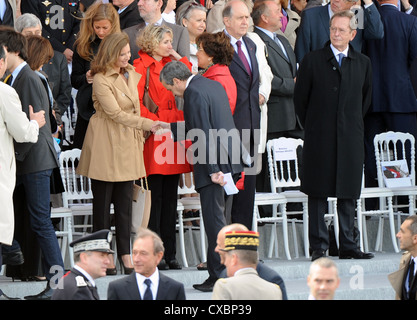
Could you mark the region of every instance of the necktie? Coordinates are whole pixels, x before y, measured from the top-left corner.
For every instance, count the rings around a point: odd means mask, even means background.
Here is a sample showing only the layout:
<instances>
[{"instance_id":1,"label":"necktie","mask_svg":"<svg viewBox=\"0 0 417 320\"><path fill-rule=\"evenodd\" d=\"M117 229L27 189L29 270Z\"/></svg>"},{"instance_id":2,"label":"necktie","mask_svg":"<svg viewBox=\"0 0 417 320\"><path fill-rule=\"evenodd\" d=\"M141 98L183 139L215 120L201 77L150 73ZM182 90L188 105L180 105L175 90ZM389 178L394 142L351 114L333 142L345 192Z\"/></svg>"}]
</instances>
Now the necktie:
<instances>
[{"instance_id":1,"label":"necktie","mask_svg":"<svg viewBox=\"0 0 417 320\"><path fill-rule=\"evenodd\" d=\"M7 76L5 80L6 84L11 85L13 77L11 73L10 75Z\"/></svg>"},{"instance_id":2,"label":"necktie","mask_svg":"<svg viewBox=\"0 0 417 320\"><path fill-rule=\"evenodd\" d=\"M241 40L239 40L236 42L238 49L238 55L241 60L243 63L249 75L251 75L251 70L248 61L247 61L246 57L241 48Z\"/></svg>"},{"instance_id":3,"label":"necktie","mask_svg":"<svg viewBox=\"0 0 417 320\"><path fill-rule=\"evenodd\" d=\"M285 49L283 45L275 33L274 36L274 41L276 42L283 52L283 53L285 56L288 61L288 56Z\"/></svg>"},{"instance_id":4,"label":"necktie","mask_svg":"<svg viewBox=\"0 0 417 320\"><path fill-rule=\"evenodd\" d=\"M409 266L408 279L409 288L410 290L414 279L414 260L415 259L411 258L411 262Z\"/></svg>"},{"instance_id":5,"label":"necktie","mask_svg":"<svg viewBox=\"0 0 417 320\"><path fill-rule=\"evenodd\" d=\"M340 53L338 54L339 58L339 66L341 66L343 59L345 56L343 53Z\"/></svg>"},{"instance_id":6,"label":"necktie","mask_svg":"<svg viewBox=\"0 0 417 320\"><path fill-rule=\"evenodd\" d=\"M144 283L148 286L147 287L144 295L143 300L153 300L152 292L150 287L152 282L151 281L150 279L145 279Z\"/></svg>"}]
</instances>

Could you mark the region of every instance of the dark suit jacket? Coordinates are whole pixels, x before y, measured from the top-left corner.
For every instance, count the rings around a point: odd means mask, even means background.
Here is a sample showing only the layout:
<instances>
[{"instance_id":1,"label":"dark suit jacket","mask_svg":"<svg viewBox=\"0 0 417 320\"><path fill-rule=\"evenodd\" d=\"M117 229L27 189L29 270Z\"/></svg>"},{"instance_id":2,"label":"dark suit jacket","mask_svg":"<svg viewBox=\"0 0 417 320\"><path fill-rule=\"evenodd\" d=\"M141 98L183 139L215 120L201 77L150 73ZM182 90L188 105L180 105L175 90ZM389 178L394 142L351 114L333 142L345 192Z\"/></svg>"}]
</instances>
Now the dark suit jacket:
<instances>
[{"instance_id":1,"label":"dark suit jacket","mask_svg":"<svg viewBox=\"0 0 417 320\"><path fill-rule=\"evenodd\" d=\"M329 5L310 8L310 9L302 11L301 22L298 30L295 48L295 53L297 58L297 62L301 62L306 53L322 48L330 38L329 24L330 20L328 9ZM358 28L356 36L351 43L356 51L361 52L362 50L363 40L376 39L381 39L384 34L384 29L376 5L372 5L363 11L364 15L363 29Z\"/></svg>"},{"instance_id":2,"label":"dark suit jacket","mask_svg":"<svg viewBox=\"0 0 417 320\"><path fill-rule=\"evenodd\" d=\"M73 46L79 29L81 13L78 9L78 1L56 0L47 1L37 0L21 0L21 10L22 14L27 13L31 13L37 16L40 20L42 24L42 35L50 41L53 49L63 53L66 48L73 50ZM73 6L69 3L74 3L77 5Z\"/></svg>"},{"instance_id":3,"label":"dark suit jacket","mask_svg":"<svg viewBox=\"0 0 417 320\"><path fill-rule=\"evenodd\" d=\"M28 143L15 143L15 148L17 163L17 175L52 169L58 166L58 162L52 138L49 115L50 111L48 96L46 91L38 75L30 69L29 65L25 65L16 77L12 86L18 94L22 104L22 110L29 116L29 105L33 105L34 113L44 109L46 123L39 131L38 142L34 144Z\"/></svg>"},{"instance_id":4,"label":"dark suit jacket","mask_svg":"<svg viewBox=\"0 0 417 320\"><path fill-rule=\"evenodd\" d=\"M400 12L396 7L388 5L384 5L380 7L380 12L385 31L385 35L383 39L377 40L371 40L367 42L367 54L370 58L372 63L373 77L373 99L370 111L377 112L385 112L406 113L417 112L417 105L416 96L410 78L410 69L413 62L417 56L417 17Z\"/></svg>"},{"instance_id":5,"label":"dark suit jacket","mask_svg":"<svg viewBox=\"0 0 417 320\"><path fill-rule=\"evenodd\" d=\"M58 288L54 290L51 300L99 300L99 296L96 287L93 287L89 281L82 273L75 269L73 269L63 277L60 281Z\"/></svg>"},{"instance_id":6,"label":"dark suit jacket","mask_svg":"<svg viewBox=\"0 0 417 320\"><path fill-rule=\"evenodd\" d=\"M265 43L267 51L267 60L273 74L271 86L271 91L267 105L268 107L268 119L267 132L272 133L292 130L296 128L297 120L296 114L293 101L293 97L295 84L294 80L297 68L296 63L296 58L293 50L288 40L283 36L277 35L284 47L288 56L287 59L280 46L263 31L255 27L254 32L258 34Z\"/></svg>"},{"instance_id":7,"label":"dark suit jacket","mask_svg":"<svg viewBox=\"0 0 417 320\"><path fill-rule=\"evenodd\" d=\"M66 59L64 55L59 51L55 51L52 59L41 68L48 76L49 83L51 87L53 96L58 106L61 115L66 111L71 102L71 92L72 88L68 68L68 64Z\"/></svg>"},{"instance_id":8,"label":"dark suit jacket","mask_svg":"<svg viewBox=\"0 0 417 320\"><path fill-rule=\"evenodd\" d=\"M195 144L192 148L197 148L198 156L198 163L196 156L193 160L195 182L196 190L213 183L211 182L210 174L218 172L229 173L233 175L239 173L243 170L240 149L235 147L240 145L240 138L235 126L225 90L219 82L211 80L199 75L195 75L192 79L184 93L184 109L185 133L188 134L187 138L194 140ZM180 128L183 129L178 123L172 123L171 127L175 140L181 140L186 137L181 135ZM230 139L215 139L213 133L222 132L218 130L224 130ZM223 134L217 134L224 138L227 136ZM232 143L228 143L231 139ZM211 158L214 154L215 158ZM189 131L196 129L196 131Z\"/></svg>"},{"instance_id":9,"label":"dark suit jacket","mask_svg":"<svg viewBox=\"0 0 417 320\"><path fill-rule=\"evenodd\" d=\"M228 66L232 76L235 80L237 88L237 98L235 111L233 116L236 127L241 133L243 129L250 129L253 136L253 130L260 128L260 118L259 95L259 70L256 55L256 45L252 40L243 35L242 39L247 47L252 68L252 77L250 77L237 53L235 51L231 64ZM249 145L245 140L244 144L247 150L253 151L254 145L258 145L259 141L255 141L254 144Z\"/></svg>"},{"instance_id":10,"label":"dark suit jacket","mask_svg":"<svg viewBox=\"0 0 417 320\"><path fill-rule=\"evenodd\" d=\"M122 30L129 27L134 26L138 24L143 22L143 20L140 15L138 8L138 1L134 0L126 9L119 14L120 23L120 27ZM119 8L115 6L116 10Z\"/></svg>"},{"instance_id":11,"label":"dark suit jacket","mask_svg":"<svg viewBox=\"0 0 417 320\"><path fill-rule=\"evenodd\" d=\"M190 42L189 37L188 30L184 27L169 23L163 20L162 25L166 26L172 29L173 33L173 40L172 44L173 48L181 57L185 57L190 58ZM136 43L136 39L140 31L147 25L143 22L135 25L122 30L128 34L130 40L131 56L129 63L133 65L133 61L139 57L138 53L140 49Z\"/></svg>"},{"instance_id":12,"label":"dark suit jacket","mask_svg":"<svg viewBox=\"0 0 417 320\"><path fill-rule=\"evenodd\" d=\"M294 100L296 111L305 130L305 137L303 151L303 170L301 180L301 190L310 196L321 197L334 197L348 199L358 199L360 194L364 159L364 126L363 119L371 103L372 91L372 80L371 63L368 57L354 50L352 46L349 47L348 56L344 60L340 69L329 42L324 48L308 53L303 60L300 66L295 87Z\"/></svg>"},{"instance_id":13,"label":"dark suit jacket","mask_svg":"<svg viewBox=\"0 0 417 320\"><path fill-rule=\"evenodd\" d=\"M120 279L110 282L108 287L107 296L108 300L142 300L139 290L135 271L129 275ZM185 292L183 284L159 272L159 277L160 277L156 299L157 300L185 300Z\"/></svg>"}]
</instances>

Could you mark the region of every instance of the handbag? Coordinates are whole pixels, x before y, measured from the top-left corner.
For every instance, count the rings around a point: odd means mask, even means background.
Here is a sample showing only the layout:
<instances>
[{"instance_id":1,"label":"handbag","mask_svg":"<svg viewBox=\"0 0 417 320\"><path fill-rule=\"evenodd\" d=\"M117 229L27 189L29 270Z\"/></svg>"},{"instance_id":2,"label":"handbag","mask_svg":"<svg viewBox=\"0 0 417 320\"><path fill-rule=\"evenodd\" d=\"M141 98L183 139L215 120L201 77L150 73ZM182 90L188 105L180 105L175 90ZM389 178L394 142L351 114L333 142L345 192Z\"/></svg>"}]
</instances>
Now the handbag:
<instances>
[{"instance_id":1,"label":"handbag","mask_svg":"<svg viewBox=\"0 0 417 320\"><path fill-rule=\"evenodd\" d=\"M143 182L143 178L141 178L141 185L133 184L132 212L132 221L131 232L136 234L139 228L144 227L142 228L147 228L149 220L151 207L151 192L148 188L147 180L145 176L145 188Z\"/></svg>"},{"instance_id":2,"label":"handbag","mask_svg":"<svg viewBox=\"0 0 417 320\"><path fill-rule=\"evenodd\" d=\"M154 102L150 96L149 93L149 68L148 66L147 70L145 86L144 90L143 103L144 105L150 112L155 113L157 112L159 108Z\"/></svg>"},{"instance_id":3,"label":"handbag","mask_svg":"<svg viewBox=\"0 0 417 320\"><path fill-rule=\"evenodd\" d=\"M143 102L144 105L150 112L155 113L157 112L159 108L154 102L150 96L149 93L149 72L150 74L149 67L148 66L147 71L145 85L144 91ZM143 131L143 135L145 139L148 139L150 137L151 133L150 131Z\"/></svg>"}]
</instances>

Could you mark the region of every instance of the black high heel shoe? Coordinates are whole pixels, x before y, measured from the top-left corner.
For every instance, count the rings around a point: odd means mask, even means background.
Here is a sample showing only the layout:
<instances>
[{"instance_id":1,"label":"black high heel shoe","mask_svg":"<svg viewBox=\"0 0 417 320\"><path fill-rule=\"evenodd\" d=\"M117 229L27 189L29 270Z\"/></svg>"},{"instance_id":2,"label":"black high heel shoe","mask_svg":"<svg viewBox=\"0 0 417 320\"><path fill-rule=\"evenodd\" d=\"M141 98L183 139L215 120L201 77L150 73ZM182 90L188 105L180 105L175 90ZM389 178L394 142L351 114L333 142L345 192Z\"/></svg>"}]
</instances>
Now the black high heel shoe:
<instances>
[{"instance_id":1,"label":"black high heel shoe","mask_svg":"<svg viewBox=\"0 0 417 320\"><path fill-rule=\"evenodd\" d=\"M119 256L118 260L122 270L125 275L130 274L134 271L134 268L130 268L125 266L122 259Z\"/></svg>"}]
</instances>

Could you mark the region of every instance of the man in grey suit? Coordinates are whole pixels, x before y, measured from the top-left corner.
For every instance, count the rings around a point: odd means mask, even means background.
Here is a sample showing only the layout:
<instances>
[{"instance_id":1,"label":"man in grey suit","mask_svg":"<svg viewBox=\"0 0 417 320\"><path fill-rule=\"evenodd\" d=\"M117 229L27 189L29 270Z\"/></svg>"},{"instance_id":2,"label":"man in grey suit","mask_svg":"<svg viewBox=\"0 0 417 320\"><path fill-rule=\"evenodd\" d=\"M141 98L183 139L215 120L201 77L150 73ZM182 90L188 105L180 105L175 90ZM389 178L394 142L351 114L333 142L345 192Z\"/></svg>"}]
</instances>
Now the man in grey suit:
<instances>
[{"instance_id":1,"label":"man in grey suit","mask_svg":"<svg viewBox=\"0 0 417 320\"><path fill-rule=\"evenodd\" d=\"M384 35L384 29L379 12L372 0L364 0L363 10L357 10L352 6L357 2L354 0L330 0L329 4L325 6L319 6L303 11L300 25L298 29L295 47L295 53L297 58L297 62L300 63L304 56L311 51L323 48L326 43L330 38L329 21L334 13L347 10L357 11L356 17L358 20L358 27L357 34L351 44L357 52L361 52L364 40L375 39L382 39Z\"/></svg>"},{"instance_id":2,"label":"man in grey suit","mask_svg":"<svg viewBox=\"0 0 417 320\"><path fill-rule=\"evenodd\" d=\"M138 22L138 24L122 30L127 33L130 39L131 57L129 62L132 64L134 60L138 58L138 53L140 49L136 43L136 39L139 33L146 25L151 24L163 25L172 29L173 33L173 41L172 45L174 50L182 57L186 56L188 59L190 56L190 44L189 35L187 29L181 26L166 22L162 17L162 13L165 9L168 0L141 0L137 2L140 15L144 22Z\"/></svg>"},{"instance_id":3,"label":"man in grey suit","mask_svg":"<svg viewBox=\"0 0 417 320\"><path fill-rule=\"evenodd\" d=\"M170 278L159 271L157 267L164 254L164 248L163 243L159 236L154 232L148 229L140 228L133 244L132 253L132 258L135 271L127 276L109 283L108 292L107 296L108 300L185 300L184 284Z\"/></svg>"},{"instance_id":4,"label":"man in grey suit","mask_svg":"<svg viewBox=\"0 0 417 320\"><path fill-rule=\"evenodd\" d=\"M268 110L267 140L283 137L299 138L303 138L303 131L296 114L293 99L297 68L295 55L289 42L284 36L277 34L282 25L281 20L282 16L281 5L272 0L256 1L251 14L255 26L254 31L265 43L267 50L267 60L273 74L271 89L271 93L267 104ZM265 152L262 157L262 169L257 178L257 191L264 192L271 192L268 174L268 164L267 155ZM270 205L264 208L261 206L262 214L266 216L270 215Z\"/></svg>"},{"instance_id":5,"label":"man in grey suit","mask_svg":"<svg viewBox=\"0 0 417 320\"><path fill-rule=\"evenodd\" d=\"M37 238L42 254L42 261L45 275L48 281L46 289L37 295L25 297L27 299L50 299L52 294L50 282L55 274L57 266L63 272L64 266L58 241L50 217L50 177L53 169L58 166L58 160L53 143L50 124L48 95L39 77L30 68L26 63L27 56L26 47L26 38L12 28L2 26L0 30L0 44L5 46L9 52L8 59L8 69L11 74L7 81L17 92L22 104L22 109L29 117L29 105L33 106L33 111L45 110L46 125L39 129L38 142L34 144L28 143L15 143L16 163L16 186L24 185L27 208L30 215L31 227ZM19 216L16 216L16 224L19 223Z\"/></svg>"},{"instance_id":6,"label":"man in grey suit","mask_svg":"<svg viewBox=\"0 0 417 320\"><path fill-rule=\"evenodd\" d=\"M175 61L167 64L161 71L160 78L163 85L175 95L184 98L184 108L185 130L182 122L161 125L172 130L175 140L183 140L187 132L187 139L193 140L194 174L196 190L199 192L206 234L208 239L207 262L209 277L204 283L194 285L195 289L202 291L211 291L215 282L219 277L224 267L220 262L220 257L215 251L217 235L220 230L226 223L225 217L231 209L233 196L227 196L224 189L224 174L230 173L235 182L243 169L241 154L241 141L233 119L226 92L219 82L211 80L199 75L194 76L182 62Z\"/></svg>"}]
</instances>

